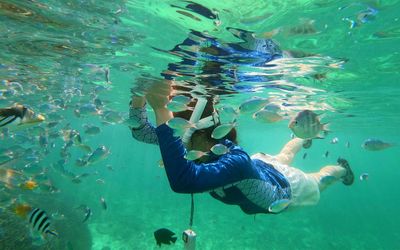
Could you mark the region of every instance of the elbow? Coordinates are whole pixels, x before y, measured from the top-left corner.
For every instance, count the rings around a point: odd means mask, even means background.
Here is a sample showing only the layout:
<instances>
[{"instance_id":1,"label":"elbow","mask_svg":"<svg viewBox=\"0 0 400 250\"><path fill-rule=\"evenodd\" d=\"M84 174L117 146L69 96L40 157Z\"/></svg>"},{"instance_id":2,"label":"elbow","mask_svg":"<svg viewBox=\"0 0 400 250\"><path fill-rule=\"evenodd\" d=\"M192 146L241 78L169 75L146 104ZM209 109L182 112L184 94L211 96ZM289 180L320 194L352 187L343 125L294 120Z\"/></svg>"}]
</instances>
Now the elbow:
<instances>
[{"instance_id":1,"label":"elbow","mask_svg":"<svg viewBox=\"0 0 400 250\"><path fill-rule=\"evenodd\" d=\"M171 189L175 192L178 193L191 193L189 189L183 185L178 183L174 183L176 184L170 184Z\"/></svg>"},{"instance_id":2,"label":"elbow","mask_svg":"<svg viewBox=\"0 0 400 250\"><path fill-rule=\"evenodd\" d=\"M195 191L193 185L189 184L191 183L186 183L182 181L174 180L176 181L170 181L170 186L173 191L177 193L186 193L184 194L190 193L194 193Z\"/></svg>"}]
</instances>

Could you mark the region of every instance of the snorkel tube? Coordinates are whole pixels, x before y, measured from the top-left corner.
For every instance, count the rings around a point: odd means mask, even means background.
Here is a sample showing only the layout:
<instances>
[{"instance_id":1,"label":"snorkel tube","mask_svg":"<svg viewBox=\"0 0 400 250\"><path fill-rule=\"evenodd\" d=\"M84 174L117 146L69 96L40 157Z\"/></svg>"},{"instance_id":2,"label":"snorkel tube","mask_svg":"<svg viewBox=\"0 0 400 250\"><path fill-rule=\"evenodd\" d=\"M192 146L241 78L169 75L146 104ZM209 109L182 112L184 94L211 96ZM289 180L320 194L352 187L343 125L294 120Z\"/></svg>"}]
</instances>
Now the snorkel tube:
<instances>
[{"instance_id":1,"label":"snorkel tube","mask_svg":"<svg viewBox=\"0 0 400 250\"><path fill-rule=\"evenodd\" d=\"M193 111L191 116L189 122L195 125L195 127L187 130L182 137L182 141L186 144L188 143L191 137L196 130L208 128L212 126L213 126L219 122L218 115L215 111L213 114L200 120L201 117L203 113L207 103L207 99L202 97L199 97Z\"/></svg>"}]
</instances>

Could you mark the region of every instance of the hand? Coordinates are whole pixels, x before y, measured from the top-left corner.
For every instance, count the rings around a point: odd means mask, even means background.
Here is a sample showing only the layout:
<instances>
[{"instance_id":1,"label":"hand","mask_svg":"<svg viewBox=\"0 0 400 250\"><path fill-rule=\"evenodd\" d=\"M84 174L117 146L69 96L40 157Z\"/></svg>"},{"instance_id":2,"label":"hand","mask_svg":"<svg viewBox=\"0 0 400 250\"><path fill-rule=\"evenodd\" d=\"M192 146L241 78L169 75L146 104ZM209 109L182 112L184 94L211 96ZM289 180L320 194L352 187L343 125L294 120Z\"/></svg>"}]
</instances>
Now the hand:
<instances>
[{"instance_id":1,"label":"hand","mask_svg":"<svg viewBox=\"0 0 400 250\"><path fill-rule=\"evenodd\" d=\"M172 93L171 81L159 81L153 83L147 91L146 98L147 101L153 109L155 113L156 117L156 122L157 126L165 123L169 120L173 118L172 112L167 109L166 105L169 101L169 97Z\"/></svg>"},{"instance_id":2,"label":"hand","mask_svg":"<svg viewBox=\"0 0 400 250\"><path fill-rule=\"evenodd\" d=\"M153 82L149 89L146 91L146 95L145 96L147 101L154 111L161 109L164 109L169 101L169 97L172 93L172 89L170 81L163 81L165 80L161 81Z\"/></svg>"},{"instance_id":3,"label":"hand","mask_svg":"<svg viewBox=\"0 0 400 250\"><path fill-rule=\"evenodd\" d=\"M132 95L131 103L131 107L134 108L140 108L144 107L144 106L146 102L146 100L144 96Z\"/></svg>"}]
</instances>

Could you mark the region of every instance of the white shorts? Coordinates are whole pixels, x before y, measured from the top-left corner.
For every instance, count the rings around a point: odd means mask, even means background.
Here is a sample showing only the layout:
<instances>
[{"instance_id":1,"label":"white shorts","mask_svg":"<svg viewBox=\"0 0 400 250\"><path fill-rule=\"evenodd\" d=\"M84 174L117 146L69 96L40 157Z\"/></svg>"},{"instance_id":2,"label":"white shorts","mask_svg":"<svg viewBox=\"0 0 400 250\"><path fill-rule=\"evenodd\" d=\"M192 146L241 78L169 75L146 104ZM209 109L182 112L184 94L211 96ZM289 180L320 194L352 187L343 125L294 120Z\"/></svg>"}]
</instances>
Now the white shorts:
<instances>
[{"instance_id":1,"label":"white shorts","mask_svg":"<svg viewBox=\"0 0 400 250\"><path fill-rule=\"evenodd\" d=\"M317 181L313 178L300 170L281 163L279 162L272 156L261 153L257 153L251 156L252 159L258 159L272 165L274 168L284 175L284 176L288 181L290 185L291 191L291 206L298 206L313 205L317 204L320 198L320 193Z\"/></svg>"}]
</instances>

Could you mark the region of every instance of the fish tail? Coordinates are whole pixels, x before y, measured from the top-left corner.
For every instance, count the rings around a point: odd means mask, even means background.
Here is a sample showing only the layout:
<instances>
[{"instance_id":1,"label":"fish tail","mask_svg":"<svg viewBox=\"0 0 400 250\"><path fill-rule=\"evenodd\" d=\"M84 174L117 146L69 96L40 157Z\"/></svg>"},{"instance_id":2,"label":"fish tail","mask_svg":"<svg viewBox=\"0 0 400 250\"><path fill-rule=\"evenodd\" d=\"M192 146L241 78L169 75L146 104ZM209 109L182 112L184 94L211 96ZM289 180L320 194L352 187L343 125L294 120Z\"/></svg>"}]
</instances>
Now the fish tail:
<instances>
[{"instance_id":1,"label":"fish tail","mask_svg":"<svg viewBox=\"0 0 400 250\"><path fill-rule=\"evenodd\" d=\"M58 233L56 231L52 230L46 230L45 234L46 232L46 234L50 234L56 237L58 237Z\"/></svg>"},{"instance_id":2,"label":"fish tail","mask_svg":"<svg viewBox=\"0 0 400 250\"><path fill-rule=\"evenodd\" d=\"M325 132L331 132L330 128L330 124L328 123L323 123L322 126L322 130Z\"/></svg>"},{"instance_id":3,"label":"fish tail","mask_svg":"<svg viewBox=\"0 0 400 250\"><path fill-rule=\"evenodd\" d=\"M172 242L175 243L177 239L177 237L171 237Z\"/></svg>"}]
</instances>

